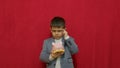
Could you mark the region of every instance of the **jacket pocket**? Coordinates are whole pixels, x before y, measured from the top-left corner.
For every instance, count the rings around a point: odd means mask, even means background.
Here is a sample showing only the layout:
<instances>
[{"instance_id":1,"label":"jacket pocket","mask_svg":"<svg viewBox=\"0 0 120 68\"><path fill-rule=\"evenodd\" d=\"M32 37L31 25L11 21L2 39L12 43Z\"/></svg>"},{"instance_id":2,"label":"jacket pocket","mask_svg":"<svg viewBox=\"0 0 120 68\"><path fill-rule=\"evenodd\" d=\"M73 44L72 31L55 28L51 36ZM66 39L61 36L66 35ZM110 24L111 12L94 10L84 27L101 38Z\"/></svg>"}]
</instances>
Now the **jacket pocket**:
<instances>
[{"instance_id":1,"label":"jacket pocket","mask_svg":"<svg viewBox=\"0 0 120 68\"><path fill-rule=\"evenodd\" d=\"M71 62L69 63L73 62L73 59L72 58L68 58L68 62Z\"/></svg>"}]
</instances>

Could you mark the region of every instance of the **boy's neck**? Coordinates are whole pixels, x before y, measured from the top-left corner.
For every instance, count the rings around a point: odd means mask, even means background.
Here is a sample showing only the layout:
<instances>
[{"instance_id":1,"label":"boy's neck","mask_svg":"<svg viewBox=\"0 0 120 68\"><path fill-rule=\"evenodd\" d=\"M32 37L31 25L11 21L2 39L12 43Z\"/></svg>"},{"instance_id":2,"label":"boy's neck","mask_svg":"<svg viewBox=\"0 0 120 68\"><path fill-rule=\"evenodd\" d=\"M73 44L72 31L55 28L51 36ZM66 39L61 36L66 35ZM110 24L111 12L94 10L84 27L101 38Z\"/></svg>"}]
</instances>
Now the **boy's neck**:
<instances>
[{"instance_id":1,"label":"boy's neck","mask_svg":"<svg viewBox=\"0 0 120 68\"><path fill-rule=\"evenodd\" d=\"M62 38L58 38L60 39L54 39L57 40L62 40Z\"/></svg>"}]
</instances>

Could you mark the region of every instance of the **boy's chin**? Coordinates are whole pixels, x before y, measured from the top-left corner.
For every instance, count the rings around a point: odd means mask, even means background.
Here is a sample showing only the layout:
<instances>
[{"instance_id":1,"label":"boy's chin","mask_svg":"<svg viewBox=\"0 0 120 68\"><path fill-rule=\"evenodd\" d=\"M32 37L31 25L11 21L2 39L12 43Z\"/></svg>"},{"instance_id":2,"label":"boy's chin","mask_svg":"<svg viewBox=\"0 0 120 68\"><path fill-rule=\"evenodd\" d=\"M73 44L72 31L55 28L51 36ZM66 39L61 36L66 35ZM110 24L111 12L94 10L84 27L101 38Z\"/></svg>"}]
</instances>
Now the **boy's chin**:
<instances>
[{"instance_id":1,"label":"boy's chin","mask_svg":"<svg viewBox=\"0 0 120 68\"><path fill-rule=\"evenodd\" d=\"M62 37L57 38L59 37L55 37L53 38L58 40L62 38Z\"/></svg>"}]
</instances>

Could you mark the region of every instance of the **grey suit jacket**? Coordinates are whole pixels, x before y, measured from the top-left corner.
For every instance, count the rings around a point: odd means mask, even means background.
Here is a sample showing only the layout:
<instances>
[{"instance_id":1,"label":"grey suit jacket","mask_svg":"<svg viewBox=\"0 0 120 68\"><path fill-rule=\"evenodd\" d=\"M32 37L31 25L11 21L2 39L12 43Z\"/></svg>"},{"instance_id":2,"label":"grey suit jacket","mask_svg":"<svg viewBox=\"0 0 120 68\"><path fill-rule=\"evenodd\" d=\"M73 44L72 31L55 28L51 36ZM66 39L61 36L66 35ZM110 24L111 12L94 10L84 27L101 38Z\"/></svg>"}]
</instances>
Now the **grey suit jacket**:
<instances>
[{"instance_id":1,"label":"grey suit jacket","mask_svg":"<svg viewBox=\"0 0 120 68\"><path fill-rule=\"evenodd\" d=\"M69 39L65 40L62 38L62 42L64 46L65 50L65 53L61 56L60 60L61 66L61 68L74 68L72 57L71 55L76 53L77 51L78 53L78 48L76 43L75 43L73 38L71 36ZM39 58L39 59L47 64L47 68L55 68L56 63L56 59L55 59L51 61L49 59L50 54L52 47L52 42L55 42L53 38L49 38L45 40L44 41L43 47Z\"/></svg>"}]
</instances>

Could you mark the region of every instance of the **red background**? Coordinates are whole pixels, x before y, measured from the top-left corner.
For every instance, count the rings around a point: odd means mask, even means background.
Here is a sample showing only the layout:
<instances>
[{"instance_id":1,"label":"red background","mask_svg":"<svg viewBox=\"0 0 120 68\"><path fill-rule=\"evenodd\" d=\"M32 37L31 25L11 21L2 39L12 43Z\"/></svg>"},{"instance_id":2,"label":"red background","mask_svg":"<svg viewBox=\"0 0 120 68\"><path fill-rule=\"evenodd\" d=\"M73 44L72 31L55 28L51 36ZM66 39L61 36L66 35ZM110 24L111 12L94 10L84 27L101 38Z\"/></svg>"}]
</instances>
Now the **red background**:
<instances>
[{"instance_id":1,"label":"red background","mask_svg":"<svg viewBox=\"0 0 120 68\"><path fill-rule=\"evenodd\" d=\"M44 39L49 37L50 36L49 25L51 19L55 16L61 16L65 18L67 23L67 30L71 36L75 38L76 43L77 43L80 50L74 57L74 63L76 68L120 68L120 1L118 0L0 0L0 68L45 68L45 64L40 61L39 60L39 54L41 51L42 46L43 42Z\"/></svg>"}]
</instances>

